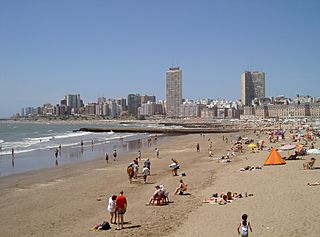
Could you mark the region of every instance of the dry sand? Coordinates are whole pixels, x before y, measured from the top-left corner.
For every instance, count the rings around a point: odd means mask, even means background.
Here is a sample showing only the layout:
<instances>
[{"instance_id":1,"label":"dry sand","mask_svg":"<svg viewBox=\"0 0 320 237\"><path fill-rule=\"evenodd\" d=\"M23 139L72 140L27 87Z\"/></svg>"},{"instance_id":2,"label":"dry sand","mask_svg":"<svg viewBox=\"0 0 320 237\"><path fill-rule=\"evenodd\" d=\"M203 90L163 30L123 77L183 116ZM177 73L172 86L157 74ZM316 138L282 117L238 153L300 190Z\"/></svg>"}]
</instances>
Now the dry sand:
<instances>
[{"instance_id":1,"label":"dry sand","mask_svg":"<svg viewBox=\"0 0 320 237\"><path fill-rule=\"evenodd\" d=\"M261 170L241 172L237 170L247 165L262 165L268 154L267 150L254 154L237 155L230 164L221 163L208 157L208 137L213 141L214 155L216 157L226 154L226 149L231 146L222 141L222 134L209 134L204 138L199 135L187 135L167 138L160 146L160 160L155 157L155 145L142 151L142 158L150 157L151 161L151 175L148 179L148 184L143 184L141 177L129 185L126 173L126 166L138 154L135 153L120 157L120 161L105 163L104 159L63 166L51 169L0 178L0 214L0 236L162 236L237 236L236 228L243 213L247 213L253 228L252 236L319 236L320 230L320 186L306 186L308 182L320 182L320 169L310 170L302 170L302 161L288 161L286 165L265 167ZM129 203L125 217L125 229L118 232L113 224L110 231L90 231L90 227L110 218L105 208L110 195L117 194L123 189ZM209 197L214 193L228 191L253 194L253 196L236 200L226 205L202 203L203 199ZM164 206L144 206L153 193L155 184L164 184L170 194L171 204ZM171 158L177 158L181 164L180 172L186 172L186 177L173 177L168 167ZM172 195L181 178L188 183L190 195ZM201 153L196 153L196 143L200 143ZM230 140L234 138L234 134L225 134ZM244 134L252 137L254 134Z\"/></svg>"}]
</instances>

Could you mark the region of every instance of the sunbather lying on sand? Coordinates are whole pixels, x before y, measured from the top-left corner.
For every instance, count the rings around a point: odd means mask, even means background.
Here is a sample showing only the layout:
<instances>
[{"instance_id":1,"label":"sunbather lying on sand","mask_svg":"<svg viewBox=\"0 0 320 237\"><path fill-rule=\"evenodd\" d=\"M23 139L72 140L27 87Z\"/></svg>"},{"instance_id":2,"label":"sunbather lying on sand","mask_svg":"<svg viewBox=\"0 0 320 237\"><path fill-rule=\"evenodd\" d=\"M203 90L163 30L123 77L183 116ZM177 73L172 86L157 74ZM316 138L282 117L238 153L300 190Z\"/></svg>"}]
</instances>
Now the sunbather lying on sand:
<instances>
[{"instance_id":1,"label":"sunbather lying on sand","mask_svg":"<svg viewBox=\"0 0 320 237\"><path fill-rule=\"evenodd\" d=\"M313 183L307 183L308 186L316 186L320 185L320 183L319 182L315 182Z\"/></svg>"},{"instance_id":2,"label":"sunbather lying on sand","mask_svg":"<svg viewBox=\"0 0 320 237\"><path fill-rule=\"evenodd\" d=\"M250 171L258 169L262 170L261 169L263 168L259 166L253 167L255 166L247 166L245 167L240 169L239 171L242 171L240 172L245 171Z\"/></svg>"},{"instance_id":3,"label":"sunbather lying on sand","mask_svg":"<svg viewBox=\"0 0 320 237\"><path fill-rule=\"evenodd\" d=\"M217 193L213 194L210 198L203 200L203 203L217 204L224 205L228 203L231 203L232 201L243 197L241 193L235 193L227 192L226 194L224 193L219 194ZM252 193L251 195L253 195Z\"/></svg>"}]
</instances>

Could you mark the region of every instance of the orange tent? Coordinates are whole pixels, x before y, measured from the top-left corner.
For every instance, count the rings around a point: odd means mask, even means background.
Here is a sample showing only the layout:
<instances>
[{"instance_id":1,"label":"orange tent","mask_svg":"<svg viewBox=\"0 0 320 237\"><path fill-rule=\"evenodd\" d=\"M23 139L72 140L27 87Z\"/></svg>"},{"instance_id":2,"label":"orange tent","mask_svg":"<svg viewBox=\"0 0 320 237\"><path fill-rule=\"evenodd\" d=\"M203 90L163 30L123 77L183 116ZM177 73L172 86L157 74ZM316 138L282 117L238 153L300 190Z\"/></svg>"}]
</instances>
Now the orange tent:
<instances>
[{"instance_id":1,"label":"orange tent","mask_svg":"<svg viewBox=\"0 0 320 237\"><path fill-rule=\"evenodd\" d=\"M273 148L272 149L267 159L264 164L265 165L277 165L286 164L285 160L284 160L276 150L277 149Z\"/></svg>"}]
</instances>

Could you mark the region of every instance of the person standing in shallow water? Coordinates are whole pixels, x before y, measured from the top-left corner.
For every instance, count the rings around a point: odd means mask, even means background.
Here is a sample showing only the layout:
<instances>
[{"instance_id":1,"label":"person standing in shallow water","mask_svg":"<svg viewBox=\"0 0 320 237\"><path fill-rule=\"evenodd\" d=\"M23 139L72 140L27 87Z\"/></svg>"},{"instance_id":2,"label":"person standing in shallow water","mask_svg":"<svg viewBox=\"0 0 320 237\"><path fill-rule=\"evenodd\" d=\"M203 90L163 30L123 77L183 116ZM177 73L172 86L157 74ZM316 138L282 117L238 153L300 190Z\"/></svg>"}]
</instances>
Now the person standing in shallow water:
<instances>
[{"instance_id":1,"label":"person standing in shallow water","mask_svg":"<svg viewBox=\"0 0 320 237\"><path fill-rule=\"evenodd\" d=\"M57 148L55 151L55 158L57 159L59 152L59 150Z\"/></svg>"}]
</instances>

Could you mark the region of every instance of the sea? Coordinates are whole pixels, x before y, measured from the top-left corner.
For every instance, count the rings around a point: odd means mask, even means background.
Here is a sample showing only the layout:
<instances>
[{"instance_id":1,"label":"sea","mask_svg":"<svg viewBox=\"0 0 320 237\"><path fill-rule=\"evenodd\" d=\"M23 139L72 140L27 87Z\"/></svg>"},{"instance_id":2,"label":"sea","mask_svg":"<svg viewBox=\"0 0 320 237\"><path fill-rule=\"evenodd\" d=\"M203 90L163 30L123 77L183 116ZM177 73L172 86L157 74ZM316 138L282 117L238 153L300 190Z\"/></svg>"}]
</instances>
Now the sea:
<instances>
[{"instance_id":1,"label":"sea","mask_svg":"<svg viewBox=\"0 0 320 237\"><path fill-rule=\"evenodd\" d=\"M116 149L118 154L134 151L147 146L146 141L151 135L147 133L120 133L110 132L100 133L84 132L76 131L83 127L91 128L108 128L112 129L118 127L160 126L158 125L128 124L109 123L105 124L100 124L76 123L76 124L41 122L32 122L0 121L0 177L36 170L64 165L72 163L96 159L104 159L106 152L109 156L109 160L112 160L112 151ZM57 160L55 156L56 148L59 151Z\"/></svg>"}]
</instances>

